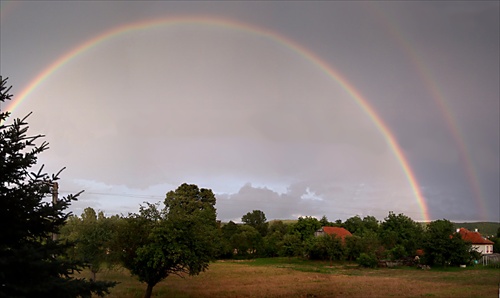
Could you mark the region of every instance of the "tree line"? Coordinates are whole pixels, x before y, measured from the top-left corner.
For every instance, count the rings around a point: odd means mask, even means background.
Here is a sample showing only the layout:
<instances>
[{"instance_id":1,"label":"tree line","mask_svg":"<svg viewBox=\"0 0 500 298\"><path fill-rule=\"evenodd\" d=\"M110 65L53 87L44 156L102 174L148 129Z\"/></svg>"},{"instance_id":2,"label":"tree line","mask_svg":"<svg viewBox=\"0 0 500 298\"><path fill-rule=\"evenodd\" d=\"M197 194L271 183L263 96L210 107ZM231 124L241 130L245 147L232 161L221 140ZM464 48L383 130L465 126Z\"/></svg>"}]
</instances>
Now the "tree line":
<instances>
[{"instance_id":1,"label":"tree line","mask_svg":"<svg viewBox=\"0 0 500 298\"><path fill-rule=\"evenodd\" d=\"M254 210L242 216L240 224L231 221L224 223L217 222L216 227L211 233L203 232L211 238L205 245L210 246L214 259L243 259L261 257L302 257L319 260L356 261L365 266L376 266L379 260L413 260L418 254L420 263L435 266L449 266L471 264L481 256L471 248L471 244L463 240L455 230L453 223L445 219L433 221L427 224L416 222L406 215L390 212L382 222L371 216L354 216L344 221L338 220L330 222L325 215L320 219L313 217L299 217L296 222L286 223L280 220L267 221L265 214L262 210ZM128 221L142 217L144 221L152 210L157 210L157 205L141 206L141 213L127 216L113 216L106 218L101 211L98 215L92 208L86 208L80 217L72 215L61 231L61 235L77 243L72 252L73 258L86 260L95 274L101 269L103 264L112 264L118 260L112 250L121 247L119 243L123 240L122 246L132 242L130 238L123 239L122 233L132 233L130 228L123 229ZM325 226L342 227L353 234L343 239L334 235L315 236L315 232ZM175 192L189 188L198 189L195 185L182 184ZM500 241L494 237L496 252L499 248ZM141 229L137 234L144 235L148 233Z\"/></svg>"}]
</instances>

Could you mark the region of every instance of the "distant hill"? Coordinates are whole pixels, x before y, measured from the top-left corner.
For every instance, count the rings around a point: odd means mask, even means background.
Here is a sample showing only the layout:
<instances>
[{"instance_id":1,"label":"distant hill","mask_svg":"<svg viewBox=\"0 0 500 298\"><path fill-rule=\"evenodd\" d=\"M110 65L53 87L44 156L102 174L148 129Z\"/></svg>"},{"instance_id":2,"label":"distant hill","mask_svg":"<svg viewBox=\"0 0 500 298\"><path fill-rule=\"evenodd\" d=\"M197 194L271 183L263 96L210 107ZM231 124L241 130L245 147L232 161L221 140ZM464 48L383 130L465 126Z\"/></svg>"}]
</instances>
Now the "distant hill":
<instances>
[{"instance_id":1,"label":"distant hill","mask_svg":"<svg viewBox=\"0 0 500 298\"><path fill-rule=\"evenodd\" d=\"M485 237L490 236L496 236L497 234L498 228L500 227L500 223L490 222L465 222L463 223L453 223L456 229L457 228L465 228L471 231L478 229L478 231L481 235Z\"/></svg>"},{"instance_id":2,"label":"distant hill","mask_svg":"<svg viewBox=\"0 0 500 298\"><path fill-rule=\"evenodd\" d=\"M293 224L297 222L299 220L295 219L273 219L275 220L270 220L269 223L271 223L277 221L281 221L285 224Z\"/></svg>"}]
</instances>

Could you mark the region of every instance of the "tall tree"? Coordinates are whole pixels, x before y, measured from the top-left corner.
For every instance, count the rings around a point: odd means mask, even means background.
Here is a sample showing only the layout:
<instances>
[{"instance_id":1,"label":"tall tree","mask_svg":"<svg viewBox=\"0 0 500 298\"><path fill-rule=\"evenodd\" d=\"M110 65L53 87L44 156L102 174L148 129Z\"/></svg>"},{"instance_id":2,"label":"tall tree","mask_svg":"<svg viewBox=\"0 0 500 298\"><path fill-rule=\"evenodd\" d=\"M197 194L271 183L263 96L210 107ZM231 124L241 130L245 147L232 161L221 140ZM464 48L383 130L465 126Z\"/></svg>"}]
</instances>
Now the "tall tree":
<instances>
[{"instance_id":1,"label":"tall tree","mask_svg":"<svg viewBox=\"0 0 500 298\"><path fill-rule=\"evenodd\" d=\"M287 232L287 226L280 220L275 220L270 222L267 235L263 239L263 252L262 256L267 257L274 257L278 256L281 249L281 242L284 236Z\"/></svg>"},{"instance_id":2,"label":"tall tree","mask_svg":"<svg viewBox=\"0 0 500 298\"><path fill-rule=\"evenodd\" d=\"M111 218L106 218L102 211L97 214L93 208L86 207L80 218L76 216L70 217L66 225L61 230L61 238L65 238L77 244L70 250L70 254L73 259L83 261L89 268L92 274L92 280L96 280L96 275L102 268L105 263L110 263L110 241L113 237L115 221Z\"/></svg>"},{"instance_id":3,"label":"tall tree","mask_svg":"<svg viewBox=\"0 0 500 298\"><path fill-rule=\"evenodd\" d=\"M326 216L327 215L323 215L321 219L320 218L320 222L321 226L332 226L332 223L329 222Z\"/></svg>"},{"instance_id":4,"label":"tall tree","mask_svg":"<svg viewBox=\"0 0 500 298\"><path fill-rule=\"evenodd\" d=\"M123 264L127 268L143 282L147 284L145 296L147 298L151 296L153 288L157 283L171 275L181 275L185 274L196 275L206 270L210 261L214 258L217 248L216 244L218 235L216 219L215 197L210 189L200 189L195 185L182 184L174 191L167 192L164 210L158 210L157 205L149 204L141 206L139 214L130 214L118 232L117 243L122 244L121 257Z\"/></svg>"},{"instance_id":5,"label":"tall tree","mask_svg":"<svg viewBox=\"0 0 500 298\"><path fill-rule=\"evenodd\" d=\"M378 232L379 228L379 223L377 219L373 216L366 216L363 218L364 230L367 231L372 231L376 233Z\"/></svg>"},{"instance_id":6,"label":"tall tree","mask_svg":"<svg viewBox=\"0 0 500 298\"><path fill-rule=\"evenodd\" d=\"M243 256L243 257L256 254L260 251L262 247L263 241L261 234L253 227L249 225L242 225L238 227L238 232L231 237L231 242L232 246L236 249L238 256Z\"/></svg>"},{"instance_id":7,"label":"tall tree","mask_svg":"<svg viewBox=\"0 0 500 298\"><path fill-rule=\"evenodd\" d=\"M359 235L363 234L365 227L364 229L364 224L362 219L361 219L359 215L357 215L347 219L344 223L344 225L345 229L346 229L353 234Z\"/></svg>"},{"instance_id":8,"label":"tall tree","mask_svg":"<svg viewBox=\"0 0 500 298\"><path fill-rule=\"evenodd\" d=\"M381 224L380 227L380 238L386 249L390 250L399 245L405 249L401 252L406 256L414 256L417 249L421 248L424 230L421 224L414 221L409 217L403 214L397 215L390 211L389 214Z\"/></svg>"},{"instance_id":9,"label":"tall tree","mask_svg":"<svg viewBox=\"0 0 500 298\"><path fill-rule=\"evenodd\" d=\"M345 248L342 242L341 238L335 235L330 235L326 234L318 237L314 237L309 240L308 254L311 259L323 259L321 260L330 259L330 266L332 266L332 260L342 260L345 256Z\"/></svg>"},{"instance_id":10,"label":"tall tree","mask_svg":"<svg viewBox=\"0 0 500 298\"><path fill-rule=\"evenodd\" d=\"M72 244L55 239L53 235L57 234L71 213L64 213L72 200L76 200L77 195L70 195L59 200L53 204L46 201L45 197L56 194L58 174L50 176L43 171L43 165L37 170L33 170L37 162L38 155L48 149L48 143L36 144L44 135L28 136L27 115L24 119L14 119L12 123L7 123L10 113L0 109L0 224L3 228L0 240L0 297L65 297L90 296L92 292L100 296L109 292L109 288L115 284L111 282L96 282L72 277L72 272L82 270L82 264L68 260L66 250ZM12 98L5 80L0 76L0 106Z\"/></svg>"},{"instance_id":11,"label":"tall tree","mask_svg":"<svg viewBox=\"0 0 500 298\"><path fill-rule=\"evenodd\" d=\"M459 233L455 233L453 223L444 219L434 221L429 224L425 233L424 243L423 247L424 251L424 262L430 265L437 265L441 266L467 264L471 263L475 255L471 248L471 244L464 241Z\"/></svg>"},{"instance_id":12,"label":"tall tree","mask_svg":"<svg viewBox=\"0 0 500 298\"><path fill-rule=\"evenodd\" d=\"M253 227L260 233L262 237L266 236L268 231L268 223L264 212L260 210L254 210L251 212L249 212L242 217L242 222Z\"/></svg>"},{"instance_id":13,"label":"tall tree","mask_svg":"<svg viewBox=\"0 0 500 298\"><path fill-rule=\"evenodd\" d=\"M297 232L300 236L301 241L304 241L311 237L313 237L315 232L319 229L321 228L321 223L316 218L308 216L304 217L299 217L297 222L290 226L290 230L293 234L293 232Z\"/></svg>"}]
</instances>

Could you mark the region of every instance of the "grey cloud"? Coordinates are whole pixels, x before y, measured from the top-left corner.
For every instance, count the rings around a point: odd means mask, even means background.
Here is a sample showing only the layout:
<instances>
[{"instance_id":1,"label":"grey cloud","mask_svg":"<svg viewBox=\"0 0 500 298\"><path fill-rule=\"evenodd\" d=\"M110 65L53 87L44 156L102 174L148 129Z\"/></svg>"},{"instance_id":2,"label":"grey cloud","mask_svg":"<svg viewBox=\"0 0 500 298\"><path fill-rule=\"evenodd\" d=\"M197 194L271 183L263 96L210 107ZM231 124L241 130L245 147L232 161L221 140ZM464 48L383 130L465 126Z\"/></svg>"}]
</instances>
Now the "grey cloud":
<instances>
[{"instance_id":1,"label":"grey cloud","mask_svg":"<svg viewBox=\"0 0 500 298\"><path fill-rule=\"evenodd\" d=\"M228 218L237 218L256 207L268 207L269 218L293 217L297 214L338 217L372 213L383 218L392 207L419 218L420 211L408 180L381 132L341 86L304 57L272 39L227 28L191 24L134 31L103 42L66 63L39 85L14 113L20 115L35 111L29 121L33 132L45 133L52 147L40 160L51 166L68 166L64 179L96 182L77 205L92 204L117 211L130 210L140 202L130 196L122 202L90 194L103 187L123 185L130 194L163 196L165 190L151 189L152 185L163 185L165 189L187 181L215 189L220 197L219 213ZM468 180L465 159L469 159L477 175L489 219L498 220L499 106L499 6L497 2L218 2L78 3L24 2L6 18L2 18L0 55L2 75L11 76L16 94L53 61L82 42L109 29L126 23L160 17L197 14L228 18L255 25L295 41L327 63L363 95L394 134L425 192L432 216L438 218L453 216L474 219L480 218L472 183ZM436 100L441 95L466 148L465 156Z\"/></svg>"}]
</instances>

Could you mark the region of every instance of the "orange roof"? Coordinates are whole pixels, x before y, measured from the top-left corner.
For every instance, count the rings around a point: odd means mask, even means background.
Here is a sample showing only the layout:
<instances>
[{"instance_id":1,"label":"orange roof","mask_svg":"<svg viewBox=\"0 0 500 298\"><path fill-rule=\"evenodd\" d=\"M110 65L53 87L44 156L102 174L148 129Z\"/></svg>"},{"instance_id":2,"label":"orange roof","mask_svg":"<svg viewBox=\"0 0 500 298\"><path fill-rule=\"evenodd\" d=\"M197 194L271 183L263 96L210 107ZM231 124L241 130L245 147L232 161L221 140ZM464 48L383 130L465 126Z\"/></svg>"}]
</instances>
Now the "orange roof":
<instances>
[{"instance_id":1,"label":"orange roof","mask_svg":"<svg viewBox=\"0 0 500 298\"><path fill-rule=\"evenodd\" d=\"M473 232L468 230L464 228L459 228L459 232L463 240L473 243L471 244L494 244L493 242L487 239L483 238L479 232Z\"/></svg>"},{"instance_id":2,"label":"orange roof","mask_svg":"<svg viewBox=\"0 0 500 298\"><path fill-rule=\"evenodd\" d=\"M335 235L339 236L343 241L346 236L352 236L352 234L347 230L343 228L339 227L332 227L326 226L321 228L323 229L323 230L326 234L331 235Z\"/></svg>"}]
</instances>

